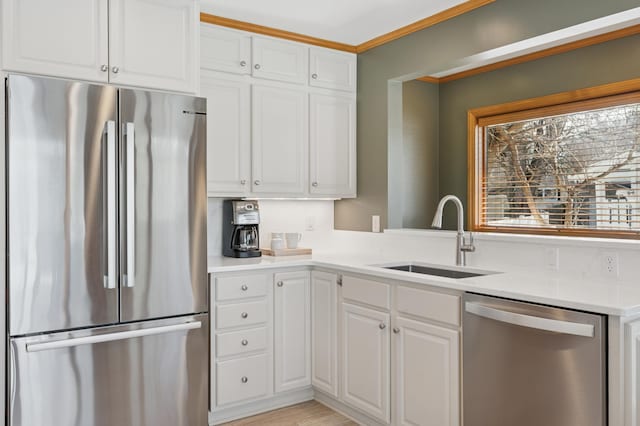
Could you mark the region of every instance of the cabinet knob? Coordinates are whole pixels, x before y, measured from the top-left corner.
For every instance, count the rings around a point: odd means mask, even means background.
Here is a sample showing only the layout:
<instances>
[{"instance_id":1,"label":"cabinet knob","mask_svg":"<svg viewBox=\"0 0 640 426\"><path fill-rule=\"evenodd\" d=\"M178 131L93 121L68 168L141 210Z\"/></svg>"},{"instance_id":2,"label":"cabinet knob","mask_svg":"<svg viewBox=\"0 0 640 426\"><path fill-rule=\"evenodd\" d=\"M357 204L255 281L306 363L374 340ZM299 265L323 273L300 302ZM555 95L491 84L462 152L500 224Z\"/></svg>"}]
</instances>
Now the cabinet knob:
<instances>
[{"instance_id":1,"label":"cabinet knob","mask_svg":"<svg viewBox=\"0 0 640 426\"><path fill-rule=\"evenodd\" d=\"M386 328L386 324L382 323L380 323L379 326L380 329L383 330Z\"/></svg>"},{"instance_id":2,"label":"cabinet knob","mask_svg":"<svg viewBox=\"0 0 640 426\"><path fill-rule=\"evenodd\" d=\"M259 180L255 180L254 183L254 185L259 186L261 183L261 181Z\"/></svg>"},{"instance_id":3,"label":"cabinet knob","mask_svg":"<svg viewBox=\"0 0 640 426\"><path fill-rule=\"evenodd\" d=\"M244 179L243 179L240 181L241 185L245 185L246 184L246 180Z\"/></svg>"},{"instance_id":4,"label":"cabinet knob","mask_svg":"<svg viewBox=\"0 0 640 426\"><path fill-rule=\"evenodd\" d=\"M243 383L247 383L248 382L248 378L245 376L244 375L241 379L242 384Z\"/></svg>"},{"instance_id":5,"label":"cabinet knob","mask_svg":"<svg viewBox=\"0 0 640 426\"><path fill-rule=\"evenodd\" d=\"M317 79L318 77L319 76L315 73L311 75L312 79Z\"/></svg>"},{"instance_id":6,"label":"cabinet knob","mask_svg":"<svg viewBox=\"0 0 640 426\"><path fill-rule=\"evenodd\" d=\"M393 330L394 333L397 334L400 332L400 329L396 327L394 327Z\"/></svg>"},{"instance_id":7,"label":"cabinet knob","mask_svg":"<svg viewBox=\"0 0 640 426\"><path fill-rule=\"evenodd\" d=\"M313 187L317 187L318 186L318 182L313 182L312 185Z\"/></svg>"},{"instance_id":8,"label":"cabinet knob","mask_svg":"<svg viewBox=\"0 0 640 426\"><path fill-rule=\"evenodd\" d=\"M241 315L242 318L245 319L248 317L248 313L246 312L242 312Z\"/></svg>"},{"instance_id":9,"label":"cabinet knob","mask_svg":"<svg viewBox=\"0 0 640 426\"><path fill-rule=\"evenodd\" d=\"M112 68L112 72L115 74L119 73L119 67L115 66L113 67Z\"/></svg>"},{"instance_id":10,"label":"cabinet knob","mask_svg":"<svg viewBox=\"0 0 640 426\"><path fill-rule=\"evenodd\" d=\"M247 64L247 62L243 60L243 61L240 62L240 66L243 67L245 67Z\"/></svg>"},{"instance_id":11,"label":"cabinet knob","mask_svg":"<svg viewBox=\"0 0 640 426\"><path fill-rule=\"evenodd\" d=\"M277 284L278 287L282 287L283 286L283 282L282 281L278 281Z\"/></svg>"},{"instance_id":12,"label":"cabinet knob","mask_svg":"<svg viewBox=\"0 0 640 426\"><path fill-rule=\"evenodd\" d=\"M248 344L248 340L244 339L241 342L242 346L247 346Z\"/></svg>"},{"instance_id":13,"label":"cabinet knob","mask_svg":"<svg viewBox=\"0 0 640 426\"><path fill-rule=\"evenodd\" d=\"M260 64L255 64L254 67L257 71L258 70L261 68Z\"/></svg>"},{"instance_id":14,"label":"cabinet knob","mask_svg":"<svg viewBox=\"0 0 640 426\"><path fill-rule=\"evenodd\" d=\"M103 72L107 72L108 70L108 65L104 64L100 67L100 70Z\"/></svg>"},{"instance_id":15,"label":"cabinet knob","mask_svg":"<svg viewBox=\"0 0 640 426\"><path fill-rule=\"evenodd\" d=\"M242 291L246 291L248 290L248 286L245 284L246 285L242 285L241 288Z\"/></svg>"}]
</instances>

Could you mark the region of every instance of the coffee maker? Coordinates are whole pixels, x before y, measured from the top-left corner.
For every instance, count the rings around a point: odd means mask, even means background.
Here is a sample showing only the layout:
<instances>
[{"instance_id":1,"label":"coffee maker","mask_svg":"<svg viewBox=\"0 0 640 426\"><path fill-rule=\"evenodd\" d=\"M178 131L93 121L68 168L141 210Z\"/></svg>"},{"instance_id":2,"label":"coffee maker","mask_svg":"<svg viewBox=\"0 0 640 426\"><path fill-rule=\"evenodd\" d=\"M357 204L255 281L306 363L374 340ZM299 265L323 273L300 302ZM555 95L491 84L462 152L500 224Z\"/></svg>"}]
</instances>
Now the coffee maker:
<instances>
[{"instance_id":1,"label":"coffee maker","mask_svg":"<svg viewBox=\"0 0 640 426\"><path fill-rule=\"evenodd\" d=\"M222 237L223 245L223 255L229 257L243 258L258 257L262 255L259 246L259 207L257 201L225 200L223 203L223 233Z\"/></svg>"}]
</instances>

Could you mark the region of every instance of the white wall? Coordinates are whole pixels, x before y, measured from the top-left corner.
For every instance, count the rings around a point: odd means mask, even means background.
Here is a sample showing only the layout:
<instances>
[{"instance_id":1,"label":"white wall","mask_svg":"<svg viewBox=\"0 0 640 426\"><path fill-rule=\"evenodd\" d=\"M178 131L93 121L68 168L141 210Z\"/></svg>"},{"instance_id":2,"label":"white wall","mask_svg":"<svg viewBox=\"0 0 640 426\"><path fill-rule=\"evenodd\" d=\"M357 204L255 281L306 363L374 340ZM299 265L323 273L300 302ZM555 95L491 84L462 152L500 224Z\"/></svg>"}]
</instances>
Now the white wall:
<instances>
[{"instance_id":1,"label":"white wall","mask_svg":"<svg viewBox=\"0 0 640 426\"><path fill-rule=\"evenodd\" d=\"M261 218L260 229L260 235L261 247L269 247L271 232L302 232L302 239L299 247L309 247L320 251L328 245L334 226L334 202L325 200L259 200ZM208 198L208 256L220 256L222 244L221 240L222 228L222 212L223 198Z\"/></svg>"}]
</instances>

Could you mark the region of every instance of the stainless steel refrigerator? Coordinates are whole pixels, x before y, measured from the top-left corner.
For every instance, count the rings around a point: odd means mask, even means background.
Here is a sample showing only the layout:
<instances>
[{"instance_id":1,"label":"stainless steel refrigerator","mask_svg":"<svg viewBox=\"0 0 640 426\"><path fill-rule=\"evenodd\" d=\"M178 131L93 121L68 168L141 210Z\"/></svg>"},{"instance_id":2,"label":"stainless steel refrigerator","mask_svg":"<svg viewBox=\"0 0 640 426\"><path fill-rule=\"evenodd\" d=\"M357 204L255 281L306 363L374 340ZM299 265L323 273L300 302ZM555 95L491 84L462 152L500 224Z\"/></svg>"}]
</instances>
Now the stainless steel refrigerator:
<instances>
[{"instance_id":1,"label":"stainless steel refrigerator","mask_svg":"<svg viewBox=\"0 0 640 426\"><path fill-rule=\"evenodd\" d=\"M207 290L205 154L206 105L205 99L60 80L14 75L7 77L7 169L8 335L8 423L12 426L64 425L68 426L115 425L192 426L207 425L209 336Z\"/></svg>"}]
</instances>

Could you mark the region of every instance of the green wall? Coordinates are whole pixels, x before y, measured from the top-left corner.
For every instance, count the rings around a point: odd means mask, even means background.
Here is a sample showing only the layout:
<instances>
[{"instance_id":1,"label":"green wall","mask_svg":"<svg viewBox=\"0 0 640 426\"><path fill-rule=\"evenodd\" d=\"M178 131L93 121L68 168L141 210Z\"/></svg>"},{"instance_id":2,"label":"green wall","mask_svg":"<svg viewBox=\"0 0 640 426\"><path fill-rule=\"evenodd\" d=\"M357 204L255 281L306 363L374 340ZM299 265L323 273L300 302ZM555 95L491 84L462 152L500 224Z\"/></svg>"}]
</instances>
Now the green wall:
<instances>
[{"instance_id":1,"label":"green wall","mask_svg":"<svg viewBox=\"0 0 640 426\"><path fill-rule=\"evenodd\" d=\"M467 111L474 108L542 96L636 78L640 77L640 36L632 36L513 66L440 85L439 141L439 197L453 193L466 202L467 194L467 127ZM449 217L446 221L449 225L455 223L453 218Z\"/></svg>"},{"instance_id":2,"label":"green wall","mask_svg":"<svg viewBox=\"0 0 640 426\"><path fill-rule=\"evenodd\" d=\"M388 135L389 125L398 127L397 120L388 115L389 80L404 80L450 68L457 60L498 47L601 17L640 6L639 0L536 0L498 0L491 4L368 51L358 55L358 142L358 199L335 202L335 229L371 230L371 215L380 215L382 226L387 228L389 199L389 181L397 182L402 180L394 176L389 179L388 170L389 152ZM439 158L447 157L443 151Z\"/></svg>"}]
</instances>

